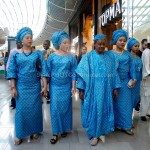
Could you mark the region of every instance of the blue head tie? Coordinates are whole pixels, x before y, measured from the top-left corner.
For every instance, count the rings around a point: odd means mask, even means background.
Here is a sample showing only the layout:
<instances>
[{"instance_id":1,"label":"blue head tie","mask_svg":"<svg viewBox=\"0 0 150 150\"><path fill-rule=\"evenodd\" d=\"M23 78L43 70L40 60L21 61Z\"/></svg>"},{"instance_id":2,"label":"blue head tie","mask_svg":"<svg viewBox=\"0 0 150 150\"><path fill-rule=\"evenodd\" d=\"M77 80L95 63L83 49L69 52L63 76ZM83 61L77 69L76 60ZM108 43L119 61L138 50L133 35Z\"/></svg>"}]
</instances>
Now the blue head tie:
<instances>
[{"instance_id":1,"label":"blue head tie","mask_svg":"<svg viewBox=\"0 0 150 150\"><path fill-rule=\"evenodd\" d=\"M69 39L69 35L64 31L57 31L52 35L51 40L55 48L58 49L63 40L67 38L68 39Z\"/></svg>"},{"instance_id":2,"label":"blue head tie","mask_svg":"<svg viewBox=\"0 0 150 150\"><path fill-rule=\"evenodd\" d=\"M110 44L116 44L119 38L121 37L125 37L126 41L128 39L128 35L126 31L122 29L118 29L120 30L116 30L114 31L112 36L113 40L110 41Z\"/></svg>"},{"instance_id":3,"label":"blue head tie","mask_svg":"<svg viewBox=\"0 0 150 150\"><path fill-rule=\"evenodd\" d=\"M16 38L18 42L22 43L22 41L25 35L28 34L33 35L32 30L28 27L24 27L20 29L17 33L17 34Z\"/></svg>"},{"instance_id":4,"label":"blue head tie","mask_svg":"<svg viewBox=\"0 0 150 150\"><path fill-rule=\"evenodd\" d=\"M103 34L97 34L96 36L95 34L94 41L103 40L105 39L105 35Z\"/></svg>"},{"instance_id":5,"label":"blue head tie","mask_svg":"<svg viewBox=\"0 0 150 150\"><path fill-rule=\"evenodd\" d=\"M128 40L127 47L128 51L131 51L131 49L134 44L139 43L135 38L131 38Z\"/></svg>"}]
</instances>

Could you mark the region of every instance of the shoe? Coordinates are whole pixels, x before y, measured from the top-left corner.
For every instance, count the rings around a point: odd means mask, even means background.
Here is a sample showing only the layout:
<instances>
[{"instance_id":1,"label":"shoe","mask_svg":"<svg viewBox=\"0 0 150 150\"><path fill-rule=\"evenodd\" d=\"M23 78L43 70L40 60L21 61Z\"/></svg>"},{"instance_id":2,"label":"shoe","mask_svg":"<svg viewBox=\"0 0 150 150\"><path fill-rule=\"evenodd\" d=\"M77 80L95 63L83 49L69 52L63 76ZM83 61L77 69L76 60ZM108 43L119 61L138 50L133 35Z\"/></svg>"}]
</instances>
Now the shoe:
<instances>
[{"instance_id":1,"label":"shoe","mask_svg":"<svg viewBox=\"0 0 150 150\"><path fill-rule=\"evenodd\" d=\"M14 143L14 145L19 145L24 141L21 139L16 139Z\"/></svg>"},{"instance_id":2,"label":"shoe","mask_svg":"<svg viewBox=\"0 0 150 150\"><path fill-rule=\"evenodd\" d=\"M62 136L63 138L67 136L67 132L65 132L61 134L61 138Z\"/></svg>"},{"instance_id":3,"label":"shoe","mask_svg":"<svg viewBox=\"0 0 150 150\"><path fill-rule=\"evenodd\" d=\"M39 135L35 134L34 134L29 137L33 140L37 140L39 137Z\"/></svg>"},{"instance_id":4,"label":"shoe","mask_svg":"<svg viewBox=\"0 0 150 150\"><path fill-rule=\"evenodd\" d=\"M139 106L136 106L135 109L135 111L139 112L140 110Z\"/></svg>"},{"instance_id":5,"label":"shoe","mask_svg":"<svg viewBox=\"0 0 150 150\"><path fill-rule=\"evenodd\" d=\"M105 142L105 136L103 135L98 138L102 141L103 145Z\"/></svg>"},{"instance_id":6,"label":"shoe","mask_svg":"<svg viewBox=\"0 0 150 150\"><path fill-rule=\"evenodd\" d=\"M147 114L146 116L149 118L150 118L150 115Z\"/></svg>"},{"instance_id":7,"label":"shoe","mask_svg":"<svg viewBox=\"0 0 150 150\"><path fill-rule=\"evenodd\" d=\"M130 135L134 135L134 132L131 130L125 130L123 129L122 131L127 134Z\"/></svg>"},{"instance_id":8,"label":"shoe","mask_svg":"<svg viewBox=\"0 0 150 150\"><path fill-rule=\"evenodd\" d=\"M98 142L98 138L92 138L90 141L90 145L92 146L96 146Z\"/></svg>"},{"instance_id":9,"label":"shoe","mask_svg":"<svg viewBox=\"0 0 150 150\"><path fill-rule=\"evenodd\" d=\"M58 140L58 135L53 135L53 136L50 141L51 144L55 144Z\"/></svg>"},{"instance_id":10,"label":"shoe","mask_svg":"<svg viewBox=\"0 0 150 150\"><path fill-rule=\"evenodd\" d=\"M50 101L47 101L47 104L50 104Z\"/></svg>"},{"instance_id":11,"label":"shoe","mask_svg":"<svg viewBox=\"0 0 150 150\"><path fill-rule=\"evenodd\" d=\"M145 116L141 116L141 120L143 121L147 121L146 117Z\"/></svg>"}]
</instances>

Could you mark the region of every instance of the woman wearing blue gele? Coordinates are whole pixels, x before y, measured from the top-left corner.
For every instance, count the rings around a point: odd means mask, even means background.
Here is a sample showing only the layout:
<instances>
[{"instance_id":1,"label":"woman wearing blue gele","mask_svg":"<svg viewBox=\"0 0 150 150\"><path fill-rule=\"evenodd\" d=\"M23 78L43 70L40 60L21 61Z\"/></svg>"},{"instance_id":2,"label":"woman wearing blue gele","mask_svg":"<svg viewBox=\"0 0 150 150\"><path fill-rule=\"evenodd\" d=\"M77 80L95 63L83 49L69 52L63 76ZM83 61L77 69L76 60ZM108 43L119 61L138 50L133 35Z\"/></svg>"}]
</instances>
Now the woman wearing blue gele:
<instances>
[{"instance_id":1,"label":"woman wearing blue gele","mask_svg":"<svg viewBox=\"0 0 150 150\"><path fill-rule=\"evenodd\" d=\"M136 77L137 81L135 87L131 89L131 97L133 104L133 108L135 108L140 100L140 83L142 79L142 61L138 55L137 54L139 50L139 45L140 45L138 41L134 38L130 38L128 41L127 46L128 51L131 52L133 62L135 65Z\"/></svg>"},{"instance_id":2,"label":"woman wearing blue gele","mask_svg":"<svg viewBox=\"0 0 150 150\"><path fill-rule=\"evenodd\" d=\"M23 47L22 48L18 53L18 51L14 51L11 57L9 65L8 70L7 78L11 80L11 86L12 94L16 99L16 104L15 125L16 135L17 139L15 141L15 145L18 145L22 143L24 137L30 136L34 139L38 139L38 134L43 131L43 127L42 106L42 99L41 94L46 95L47 90L46 77L48 74L46 71L46 66L42 53L38 50L33 52L32 50L33 34L31 29L27 27L23 27L23 28L19 30L16 37L18 42L22 43ZM39 76L38 78L38 73L39 69L37 67L37 59L40 60L40 72L44 85L44 86L41 90L41 84Z\"/></svg>"},{"instance_id":3,"label":"woman wearing blue gele","mask_svg":"<svg viewBox=\"0 0 150 150\"><path fill-rule=\"evenodd\" d=\"M61 134L61 137L66 137L68 132L72 130L72 94L75 94L76 90L76 80L75 71L77 63L76 62L75 56L69 53L70 49L70 44L69 37L67 33L63 31L58 31L53 34L51 40L56 50L56 51L49 56L47 60L47 65L50 77L49 83L50 103L50 113L51 117L52 129L53 136L50 140L51 144L55 144L58 140L58 134Z\"/></svg>"},{"instance_id":4,"label":"woman wearing blue gele","mask_svg":"<svg viewBox=\"0 0 150 150\"><path fill-rule=\"evenodd\" d=\"M121 83L121 87L118 91L118 96L114 101L114 109L115 127L119 129L120 129L129 135L133 135L134 134L132 130L132 112L133 108L131 96L131 88L135 86L136 82L135 69L134 63L133 63L131 55L128 51L124 49L127 41L128 40L128 36L127 32L121 29L119 30L114 31L112 36L113 40L109 43L117 45L116 46L116 47L113 51L113 52L115 56L118 61L118 65L117 70L118 71ZM129 88L128 86L129 80L130 82Z\"/></svg>"}]
</instances>

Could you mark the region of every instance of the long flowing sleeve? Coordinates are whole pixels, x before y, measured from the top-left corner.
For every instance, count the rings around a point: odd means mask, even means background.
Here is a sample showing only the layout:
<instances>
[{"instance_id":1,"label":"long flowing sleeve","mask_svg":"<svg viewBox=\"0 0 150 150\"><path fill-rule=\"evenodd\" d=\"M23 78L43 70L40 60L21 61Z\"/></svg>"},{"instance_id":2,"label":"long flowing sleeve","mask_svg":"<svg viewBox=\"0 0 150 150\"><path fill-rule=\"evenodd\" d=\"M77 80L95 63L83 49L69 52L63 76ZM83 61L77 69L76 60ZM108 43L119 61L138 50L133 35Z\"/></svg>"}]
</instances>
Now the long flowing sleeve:
<instances>
[{"instance_id":1,"label":"long flowing sleeve","mask_svg":"<svg viewBox=\"0 0 150 150\"><path fill-rule=\"evenodd\" d=\"M118 61L117 57L114 56L114 89L120 88L121 86L120 78L118 73L119 59Z\"/></svg>"},{"instance_id":2,"label":"long flowing sleeve","mask_svg":"<svg viewBox=\"0 0 150 150\"><path fill-rule=\"evenodd\" d=\"M37 50L38 55L40 60L40 66L41 64L40 68L41 66L40 71L41 76L49 77L48 69L47 68L46 61L44 59L42 52L39 50Z\"/></svg>"},{"instance_id":3,"label":"long flowing sleeve","mask_svg":"<svg viewBox=\"0 0 150 150\"><path fill-rule=\"evenodd\" d=\"M131 54L129 54L129 70L130 76L132 80L137 80L136 73L136 67L133 59L132 58Z\"/></svg>"},{"instance_id":4,"label":"long flowing sleeve","mask_svg":"<svg viewBox=\"0 0 150 150\"><path fill-rule=\"evenodd\" d=\"M85 83L83 79L78 75L77 80L77 84L76 88L80 90L85 90Z\"/></svg>"},{"instance_id":5,"label":"long flowing sleeve","mask_svg":"<svg viewBox=\"0 0 150 150\"><path fill-rule=\"evenodd\" d=\"M77 63L76 59L74 55L72 55L71 69L71 71L72 81L76 81L76 75L75 71L77 67Z\"/></svg>"},{"instance_id":6,"label":"long flowing sleeve","mask_svg":"<svg viewBox=\"0 0 150 150\"><path fill-rule=\"evenodd\" d=\"M9 62L8 70L7 75L7 79L13 79L11 78L17 79L17 62L16 61L17 53L14 51L12 54L12 55Z\"/></svg>"}]
</instances>

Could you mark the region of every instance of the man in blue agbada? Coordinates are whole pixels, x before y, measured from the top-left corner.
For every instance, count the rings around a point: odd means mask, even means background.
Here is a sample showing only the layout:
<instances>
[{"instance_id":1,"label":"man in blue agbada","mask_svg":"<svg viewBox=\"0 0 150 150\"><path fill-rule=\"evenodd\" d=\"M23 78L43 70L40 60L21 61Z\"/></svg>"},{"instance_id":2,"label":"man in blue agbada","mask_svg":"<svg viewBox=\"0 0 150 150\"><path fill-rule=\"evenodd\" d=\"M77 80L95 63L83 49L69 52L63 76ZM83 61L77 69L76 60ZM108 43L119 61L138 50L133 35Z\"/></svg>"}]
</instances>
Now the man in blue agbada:
<instances>
[{"instance_id":1,"label":"man in blue agbada","mask_svg":"<svg viewBox=\"0 0 150 150\"><path fill-rule=\"evenodd\" d=\"M120 86L120 82L116 69L116 62L113 53L110 51L105 51L105 37L103 34L99 34L95 36L94 41L94 45L95 49L85 55L81 60L76 70L76 72L78 76L77 85L78 90L79 88L79 94L81 101L81 112L82 124L85 130L87 131L89 140L91 145L95 146L98 142L99 137L107 134L110 132L114 131L114 122L113 101L113 96L116 97L117 95L117 90Z\"/></svg>"}]
</instances>

